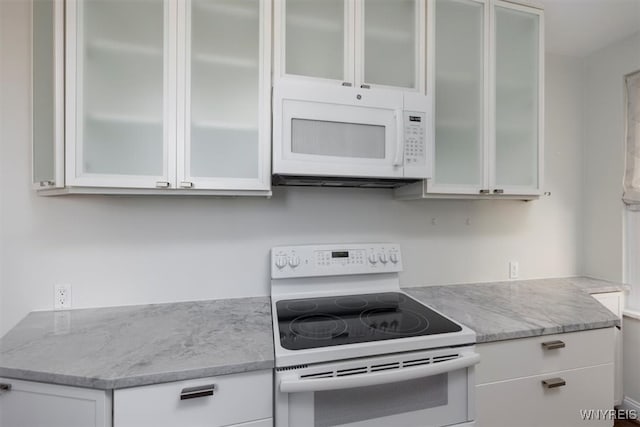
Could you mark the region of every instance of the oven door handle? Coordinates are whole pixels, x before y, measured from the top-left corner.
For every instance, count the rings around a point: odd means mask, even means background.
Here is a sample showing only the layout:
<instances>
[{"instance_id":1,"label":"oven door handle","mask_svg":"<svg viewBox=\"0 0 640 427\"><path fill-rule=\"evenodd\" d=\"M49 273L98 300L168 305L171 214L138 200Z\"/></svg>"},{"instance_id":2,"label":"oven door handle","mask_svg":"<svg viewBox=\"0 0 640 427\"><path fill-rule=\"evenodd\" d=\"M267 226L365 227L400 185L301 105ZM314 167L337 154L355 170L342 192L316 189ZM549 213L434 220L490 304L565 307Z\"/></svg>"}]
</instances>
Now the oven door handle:
<instances>
[{"instance_id":1,"label":"oven door handle","mask_svg":"<svg viewBox=\"0 0 640 427\"><path fill-rule=\"evenodd\" d=\"M416 367L403 368L341 377L320 378L310 379L284 379L280 381L280 391L284 393L311 392L335 390L369 386L399 382L414 379L437 375L470 367L480 362L480 354L473 353L448 361Z\"/></svg>"}]
</instances>

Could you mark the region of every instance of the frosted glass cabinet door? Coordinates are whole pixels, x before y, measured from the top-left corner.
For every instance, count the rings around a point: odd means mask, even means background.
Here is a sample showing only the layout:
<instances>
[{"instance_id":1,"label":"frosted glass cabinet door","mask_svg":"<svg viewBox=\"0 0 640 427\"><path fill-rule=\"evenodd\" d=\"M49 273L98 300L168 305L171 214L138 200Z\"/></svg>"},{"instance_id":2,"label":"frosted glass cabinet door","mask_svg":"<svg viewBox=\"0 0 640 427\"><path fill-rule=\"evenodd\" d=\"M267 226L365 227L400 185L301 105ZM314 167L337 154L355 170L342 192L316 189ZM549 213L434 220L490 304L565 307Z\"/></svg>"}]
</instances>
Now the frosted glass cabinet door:
<instances>
[{"instance_id":1,"label":"frosted glass cabinet door","mask_svg":"<svg viewBox=\"0 0 640 427\"><path fill-rule=\"evenodd\" d=\"M83 0L67 2L67 57L67 90L69 106L67 129L72 142L67 175L70 185L122 187L165 187L169 185L169 146L172 135L169 109L173 103L168 100L170 79L169 36L170 0Z\"/></svg>"},{"instance_id":2,"label":"frosted glass cabinet door","mask_svg":"<svg viewBox=\"0 0 640 427\"><path fill-rule=\"evenodd\" d=\"M540 130L540 99L540 80L543 44L541 38L541 27L542 15L538 10L497 1L494 7L495 26L495 164L492 185L498 193L502 191L506 194L516 194L523 191L530 193L539 188L539 141L542 136Z\"/></svg>"},{"instance_id":3,"label":"frosted glass cabinet door","mask_svg":"<svg viewBox=\"0 0 640 427\"><path fill-rule=\"evenodd\" d=\"M270 67L270 38L262 35L270 34L270 2L258 0L186 0L178 7L185 7L186 21L185 62L184 78L186 85L184 144L179 141L178 150L178 185L183 188L257 190L269 188L267 166L264 161L268 157L270 141L269 119Z\"/></svg>"},{"instance_id":4,"label":"frosted glass cabinet door","mask_svg":"<svg viewBox=\"0 0 640 427\"><path fill-rule=\"evenodd\" d=\"M64 5L63 0L35 0L32 4L33 33L32 68L33 89L32 94L33 116L33 157L33 182L36 189L43 189L64 186L64 75L63 45L64 33Z\"/></svg>"},{"instance_id":5,"label":"frosted glass cabinet door","mask_svg":"<svg viewBox=\"0 0 640 427\"><path fill-rule=\"evenodd\" d=\"M484 142L485 138L485 67L486 63L485 40L485 24L486 5L482 2L471 0L436 0L435 5L435 104L435 157L433 185L433 192L478 194L485 182Z\"/></svg>"},{"instance_id":6,"label":"frosted glass cabinet door","mask_svg":"<svg viewBox=\"0 0 640 427\"><path fill-rule=\"evenodd\" d=\"M282 21L277 31L283 36L279 46L282 57L280 66L284 74L353 82L353 66L349 61L352 56L349 45L349 32L351 28L347 24L350 20L350 0L276 0L279 17ZM284 7L284 16L281 15Z\"/></svg>"},{"instance_id":7,"label":"frosted glass cabinet door","mask_svg":"<svg viewBox=\"0 0 640 427\"><path fill-rule=\"evenodd\" d=\"M420 51L420 32L423 27L422 4L421 0L362 0L362 24L363 33L361 54L363 65L355 67L363 71L362 82L369 85L380 85L412 89L417 89L419 76L418 64L421 58Z\"/></svg>"}]
</instances>

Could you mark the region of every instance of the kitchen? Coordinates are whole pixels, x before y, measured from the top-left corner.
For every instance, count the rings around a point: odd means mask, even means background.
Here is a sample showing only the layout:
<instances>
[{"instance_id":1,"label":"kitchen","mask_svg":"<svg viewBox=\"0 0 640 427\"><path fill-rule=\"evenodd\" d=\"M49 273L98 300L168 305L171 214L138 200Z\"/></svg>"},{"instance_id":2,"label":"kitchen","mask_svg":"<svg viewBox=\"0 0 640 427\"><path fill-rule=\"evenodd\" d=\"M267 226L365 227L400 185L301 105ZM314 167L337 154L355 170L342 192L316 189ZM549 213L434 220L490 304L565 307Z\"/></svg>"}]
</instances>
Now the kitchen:
<instances>
[{"instance_id":1,"label":"kitchen","mask_svg":"<svg viewBox=\"0 0 640 427\"><path fill-rule=\"evenodd\" d=\"M72 312L80 314L79 309L271 296L272 248L292 245L391 242L400 246L403 268L398 277L401 288L517 280L589 276L617 283L631 283L624 252L629 228L625 223L621 184L624 171L624 123L623 76L640 69L640 15L638 1L590 2L544 1L546 50L544 76L544 169L541 193L537 200L459 199L402 200L394 190L314 187L271 187L272 196L234 197L155 195L138 196L68 195L52 197L39 196L31 185L31 4L27 1L1 1L0 6L2 105L1 180L0 335L6 335L32 311L53 310L55 285L70 285ZM625 372L624 397L640 399L640 379L633 381L633 366ZM625 318L625 332L634 330L634 317ZM424 75L438 65L425 63ZM629 308L633 308L634 292L627 296ZM278 2L274 2L273 18L276 23ZM63 331L67 320L59 316ZM521 425L511 419L507 425Z\"/></svg>"}]
</instances>

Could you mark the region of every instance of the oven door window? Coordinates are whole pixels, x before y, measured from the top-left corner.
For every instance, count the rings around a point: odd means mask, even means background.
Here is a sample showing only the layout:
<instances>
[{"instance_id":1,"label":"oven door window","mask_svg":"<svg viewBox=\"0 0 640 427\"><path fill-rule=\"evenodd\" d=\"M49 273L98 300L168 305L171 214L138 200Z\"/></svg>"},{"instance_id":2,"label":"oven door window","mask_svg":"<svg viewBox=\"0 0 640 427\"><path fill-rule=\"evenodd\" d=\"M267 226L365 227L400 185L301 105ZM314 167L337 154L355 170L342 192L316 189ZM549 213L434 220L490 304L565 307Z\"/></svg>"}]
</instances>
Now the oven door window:
<instances>
[{"instance_id":1,"label":"oven door window","mask_svg":"<svg viewBox=\"0 0 640 427\"><path fill-rule=\"evenodd\" d=\"M310 427L433 427L463 423L472 419L469 410L469 395L468 372L465 368L444 374L394 383L339 390L288 394L288 423L282 423L284 417L280 417L276 409L276 426L297 427L301 426Z\"/></svg>"}]
</instances>

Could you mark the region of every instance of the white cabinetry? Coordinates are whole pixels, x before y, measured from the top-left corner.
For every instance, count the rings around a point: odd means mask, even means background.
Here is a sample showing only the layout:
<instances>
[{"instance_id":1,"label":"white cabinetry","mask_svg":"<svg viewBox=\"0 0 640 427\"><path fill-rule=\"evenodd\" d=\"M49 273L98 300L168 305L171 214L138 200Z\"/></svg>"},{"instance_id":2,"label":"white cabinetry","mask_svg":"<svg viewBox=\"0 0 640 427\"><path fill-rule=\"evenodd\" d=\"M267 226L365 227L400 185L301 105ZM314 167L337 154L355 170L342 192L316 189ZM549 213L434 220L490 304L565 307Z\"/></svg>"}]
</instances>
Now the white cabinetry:
<instances>
[{"instance_id":1,"label":"white cabinetry","mask_svg":"<svg viewBox=\"0 0 640 427\"><path fill-rule=\"evenodd\" d=\"M0 378L0 426L7 427L111 427L111 393L103 391Z\"/></svg>"},{"instance_id":2,"label":"white cabinetry","mask_svg":"<svg viewBox=\"0 0 640 427\"><path fill-rule=\"evenodd\" d=\"M274 62L275 78L289 78L308 79L363 88L379 87L425 92L425 42L426 0L399 0L390 2L386 0L275 0L274 25L275 63Z\"/></svg>"},{"instance_id":3,"label":"white cabinetry","mask_svg":"<svg viewBox=\"0 0 640 427\"><path fill-rule=\"evenodd\" d=\"M52 13L41 5L34 6L34 84L37 91L47 96L47 102L34 108L34 180L40 188L63 189L54 192L197 194L270 194L270 133L271 3L255 0L142 0L120 1L56 0ZM39 85L37 64L49 65L43 70L55 78L47 85ZM44 131L54 128L55 141L42 137ZM58 42L47 45L47 37ZM59 155L64 150L64 161Z\"/></svg>"},{"instance_id":4,"label":"white cabinetry","mask_svg":"<svg viewBox=\"0 0 640 427\"><path fill-rule=\"evenodd\" d=\"M172 427L179 426L200 427L239 426L264 427L272 425L273 399L273 374L271 370L261 371L192 380L124 389L114 391L114 427Z\"/></svg>"},{"instance_id":5,"label":"white cabinetry","mask_svg":"<svg viewBox=\"0 0 640 427\"><path fill-rule=\"evenodd\" d=\"M614 335L613 328L594 330L481 344L476 347L483 359L476 369L476 418L479 427L508 427L516 424L523 427L576 427L584 425L580 410L608 410L613 408L614 366L614 353L613 349ZM614 423L608 420L590 421L589 425L610 426Z\"/></svg>"},{"instance_id":6,"label":"white cabinetry","mask_svg":"<svg viewBox=\"0 0 640 427\"><path fill-rule=\"evenodd\" d=\"M427 91L434 94L435 128L433 159L433 178L397 190L397 197L407 199L430 197L514 197L527 200L541 194L543 164L544 26L543 10L498 0L431 0L429 2Z\"/></svg>"},{"instance_id":7,"label":"white cabinetry","mask_svg":"<svg viewBox=\"0 0 640 427\"><path fill-rule=\"evenodd\" d=\"M622 404L623 398L623 331L616 327L615 336L615 401L616 405ZM592 294L592 296L608 309L618 316L622 322L625 303L625 297L624 292L620 291L616 292L612 292Z\"/></svg>"}]
</instances>

